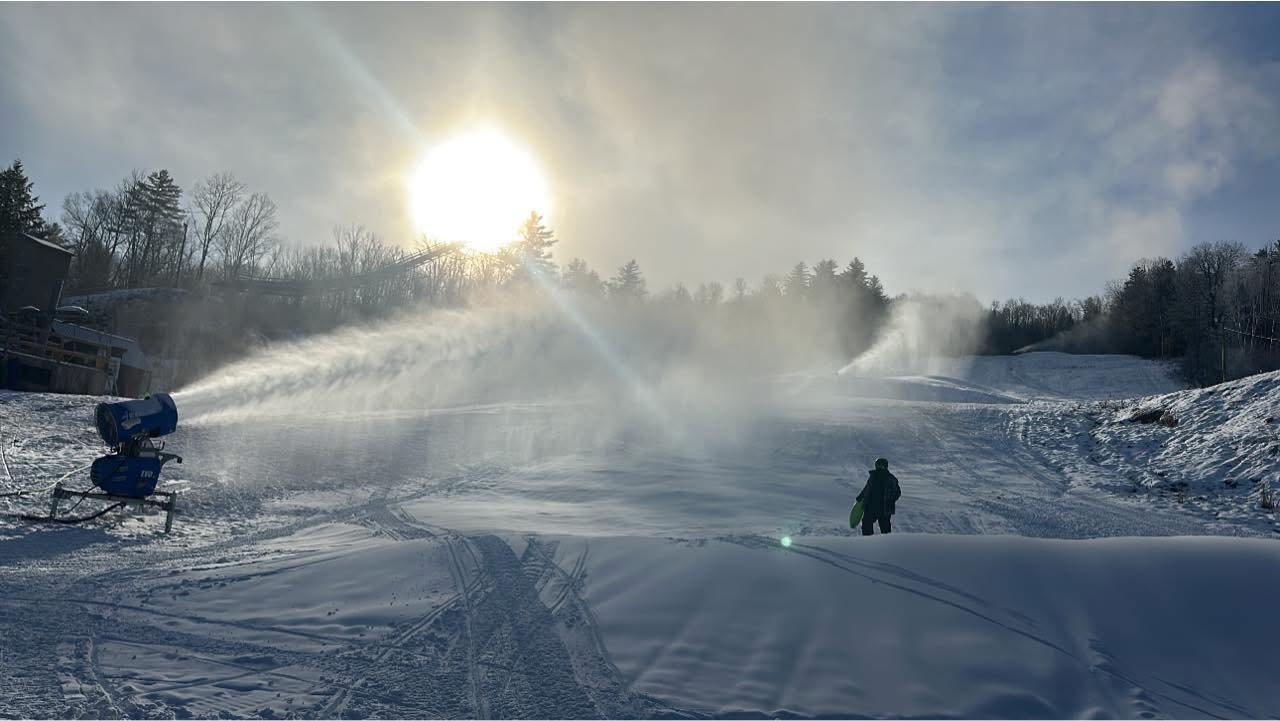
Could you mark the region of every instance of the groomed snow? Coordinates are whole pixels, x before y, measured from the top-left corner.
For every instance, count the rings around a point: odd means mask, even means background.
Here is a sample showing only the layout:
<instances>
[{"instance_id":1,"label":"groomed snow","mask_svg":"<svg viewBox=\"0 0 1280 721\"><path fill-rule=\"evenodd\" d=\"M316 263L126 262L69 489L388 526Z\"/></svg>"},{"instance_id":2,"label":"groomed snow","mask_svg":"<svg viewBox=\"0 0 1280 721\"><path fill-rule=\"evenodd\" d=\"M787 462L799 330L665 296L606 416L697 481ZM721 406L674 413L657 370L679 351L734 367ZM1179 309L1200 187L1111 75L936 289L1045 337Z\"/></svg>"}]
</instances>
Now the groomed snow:
<instances>
[{"instance_id":1,"label":"groomed snow","mask_svg":"<svg viewBox=\"0 0 1280 721\"><path fill-rule=\"evenodd\" d=\"M1207 391L1181 391L1165 365L1136 359L1039 353L941 364L884 379L801 373L770 381L766 401L677 414L679 435L586 401L500 403L348 414L184 415L169 444L187 459L164 476L190 485L174 536L159 536L160 517L115 514L80 527L47 527L0 519L0 708L14 716L452 717L861 716L956 717L1260 717L1280 715L1274 665L1280 559L1275 515L1257 508L1258 489L1272 474L1280 375L1261 376ZM13 488L39 488L100 452L91 424L95 398L0 393L0 427ZM847 528L846 513L872 459L888 456L905 489L892 536L861 538ZM1176 428L1127 422L1134 412L1159 405L1180 419ZM3 499L3 511L40 511L44 500Z\"/></svg>"}]
</instances>

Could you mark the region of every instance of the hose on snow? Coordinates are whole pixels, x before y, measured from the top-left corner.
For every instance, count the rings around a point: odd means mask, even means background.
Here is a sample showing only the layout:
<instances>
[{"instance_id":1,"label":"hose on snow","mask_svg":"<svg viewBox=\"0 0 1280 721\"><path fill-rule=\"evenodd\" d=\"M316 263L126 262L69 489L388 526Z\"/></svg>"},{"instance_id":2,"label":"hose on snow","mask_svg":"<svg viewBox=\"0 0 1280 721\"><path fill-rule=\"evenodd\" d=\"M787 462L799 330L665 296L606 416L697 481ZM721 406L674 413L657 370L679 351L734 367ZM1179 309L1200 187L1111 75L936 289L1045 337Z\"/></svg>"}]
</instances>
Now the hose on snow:
<instances>
[{"instance_id":1,"label":"hose on snow","mask_svg":"<svg viewBox=\"0 0 1280 721\"><path fill-rule=\"evenodd\" d=\"M38 488L26 489L10 492L0 493L0 498L19 497L27 495L46 492L51 490L71 476L92 466L92 462L76 468L69 471L47 486Z\"/></svg>"}]
</instances>

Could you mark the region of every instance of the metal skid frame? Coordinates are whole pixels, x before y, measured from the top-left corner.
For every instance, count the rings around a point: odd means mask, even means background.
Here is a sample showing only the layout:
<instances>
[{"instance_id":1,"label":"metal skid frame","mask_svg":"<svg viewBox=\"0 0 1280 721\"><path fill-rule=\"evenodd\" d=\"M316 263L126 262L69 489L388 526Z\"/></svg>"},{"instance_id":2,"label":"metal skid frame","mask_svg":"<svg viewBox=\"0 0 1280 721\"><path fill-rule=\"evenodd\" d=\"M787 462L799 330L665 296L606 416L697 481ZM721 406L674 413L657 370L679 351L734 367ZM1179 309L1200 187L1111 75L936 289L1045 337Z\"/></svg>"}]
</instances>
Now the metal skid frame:
<instances>
[{"instance_id":1,"label":"metal skid frame","mask_svg":"<svg viewBox=\"0 0 1280 721\"><path fill-rule=\"evenodd\" d=\"M59 482L53 489L49 517L55 520L60 500L74 498L100 500L130 506L140 510L145 506L153 506L166 511L165 534L171 533L178 491L154 491L149 497L139 497L123 496L102 492L67 490ZM157 496L165 497L160 501Z\"/></svg>"}]
</instances>

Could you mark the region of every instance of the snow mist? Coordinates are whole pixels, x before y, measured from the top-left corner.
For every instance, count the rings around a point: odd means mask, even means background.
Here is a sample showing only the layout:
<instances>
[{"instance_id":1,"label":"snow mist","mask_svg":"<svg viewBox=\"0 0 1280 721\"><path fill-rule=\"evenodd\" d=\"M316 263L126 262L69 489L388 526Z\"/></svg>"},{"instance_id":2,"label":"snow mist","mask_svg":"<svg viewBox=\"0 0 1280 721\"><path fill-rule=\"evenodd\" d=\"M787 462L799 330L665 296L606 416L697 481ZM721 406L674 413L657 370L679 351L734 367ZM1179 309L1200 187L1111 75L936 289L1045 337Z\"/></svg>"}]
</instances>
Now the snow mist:
<instances>
[{"instance_id":1,"label":"snow mist","mask_svg":"<svg viewBox=\"0 0 1280 721\"><path fill-rule=\"evenodd\" d=\"M706 321L646 305L577 302L543 295L466 310L412 312L382 323L275 345L174 393L186 428L249 427L272 419L315 428L336 446L346 443L343 427L375 424L393 438L401 427L420 427L423 418L484 418L488 435L512 418L498 446L545 450L549 436L576 447L605 445L620 434L686 446L731 441L769 396L768 369L759 364L763 354L745 352Z\"/></svg>"},{"instance_id":2,"label":"snow mist","mask_svg":"<svg viewBox=\"0 0 1280 721\"><path fill-rule=\"evenodd\" d=\"M974 296L934 296L914 295L894 304L891 317L870 348L839 370L839 374L869 375L917 374L934 375L946 372L954 372L955 358L974 353L983 341L983 308Z\"/></svg>"}]
</instances>

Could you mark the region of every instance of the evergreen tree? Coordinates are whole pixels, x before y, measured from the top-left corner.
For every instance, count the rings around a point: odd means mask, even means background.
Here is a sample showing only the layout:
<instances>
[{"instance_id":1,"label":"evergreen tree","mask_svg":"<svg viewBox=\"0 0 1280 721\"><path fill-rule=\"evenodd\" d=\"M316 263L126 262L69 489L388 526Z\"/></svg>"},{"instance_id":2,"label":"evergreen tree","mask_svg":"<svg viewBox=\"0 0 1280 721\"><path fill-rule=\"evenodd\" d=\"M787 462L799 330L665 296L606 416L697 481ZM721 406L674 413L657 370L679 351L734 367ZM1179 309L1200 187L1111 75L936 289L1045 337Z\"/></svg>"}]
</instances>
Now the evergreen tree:
<instances>
[{"instance_id":1,"label":"evergreen tree","mask_svg":"<svg viewBox=\"0 0 1280 721\"><path fill-rule=\"evenodd\" d=\"M827 259L818 262L813 268L813 273L811 283L812 287L825 293L830 289L834 287L837 281L837 264L835 260Z\"/></svg>"},{"instance_id":2,"label":"evergreen tree","mask_svg":"<svg viewBox=\"0 0 1280 721\"><path fill-rule=\"evenodd\" d=\"M562 283L566 289L589 296L596 297L601 295L603 288L603 284L598 274L587 265L586 261L580 258L575 258L570 261L563 274Z\"/></svg>"},{"instance_id":3,"label":"evergreen tree","mask_svg":"<svg viewBox=\"0 0 1280 721\"><path fill-rule=\"evenodd\" d=\"M806 297L809 288L810 276L805 262L799 262L792 269L786 279L784 286L784 292L787 297L795 299Z\"/></svg>"},{"instance_id":4,"label":"evergreen tree","mask_svg":"<svg viewBox=\"0 0 1280 721\"><path fill-rule=\"evenodd\" d=\"M180 206L181 191L167 170L162 169L145 176L135 173L123 195L123 205L120 220L120 230L126 238L125 256L121 263L125 287L136 287L174 276L180 262L185 238L182 227L183 213Z\"/></svg>"},{"instance_id":5,"label":"evergreen tree","mask_svg":"<svg viewBox=\"0 0 1280 721\"><path fill-rule=\"evenodd\" d=\"M627 300L642 300L647 294L646 284L637 261L633 259L619 269L618 273L608 283L609 292L611 297Z\"/></svg>"},{"instance_id":6,"label":"evergreen tree","mask_svg":"<svg viewBox=\"0 0 1280 721\"><path fill-rule=\"evenodd\" d=\"M859 258L855 257L840 275L841 279L856 291L860 291L866 288L867 284L867 275L864 264Z\"/></svg>"},{"instance_id":7,"label":"evergreen tree","mask_svg":"<svg viewBox=\"0 0 1280 721\"><path fill-rule=\"evenodd\" d=\"M142 188L145 222L144 231L146 238L145 263L149 280L161 277L173 277L179 273L185 246L185 234L182 227L183 212L180 206L182 191L167 170L162 169L149 174Z\"/></svg>"},{"instance_id":8,"label":"evergreen tree","mask_svg":"<svg viewBox=\"0 0 1280 721\"><path fill-rule=\"evenodd\" d=\"M867 291L875 307L882 309L888 307L889 299L879 278L872 274L867 281Z\"/></svg>"},{"instance_id":9,"label":"evergreen tree","mask_svg":"<svg viewBox=\"0 0 1280 721\"><path fill-rule=\"evenodd\" d=\"M841 294L841 284L837 275L838 265L835 260L826 259L818 262L813 268L813 273L810 283L810 297L826 311L831 310L838 305Z\"/></svg>"},{"instance_id":10,"label":"evergreen tree","mask_svg":"<svg viewBox=\"0 0 1280 721\"><path fill-rule=\"evenodd\" d=\"M0 172L0 236L6 239L19 232L24 232L43 238L46 227L41 213L44 207L33 193L33 183L25 174L25 170L20 160L15 159L9 168Z\"/></svg>"},{"instance_id":11,"label":"evergreen tree","mask_svg":"<svg viewBox=\"0 0 1280 721\"><path fill-rule=\"evenodd\" d=\"M20 160L15 159L10 168L0 172L0 286L7 285L8 280L6 276L9 263L9 244L12 237L21 232L25 232L38 237L44 237L46 228L41 213L43 206L33 192L33 183L26 175Z\"/></svg>"},{"instance_id":12,"label":"evergreen tree","mask_svg":"<svg viewBox=\"0 0 1280 721\"><path fill-rule=\"evenodd\" d=\"M545 275L553 275L557 269L552 261L550 249L557 241L552 231L546 228L540 215L534 210L520 227L515 247L520 262L528 272L538 272Z\"/></svg>"}]
</instances>

